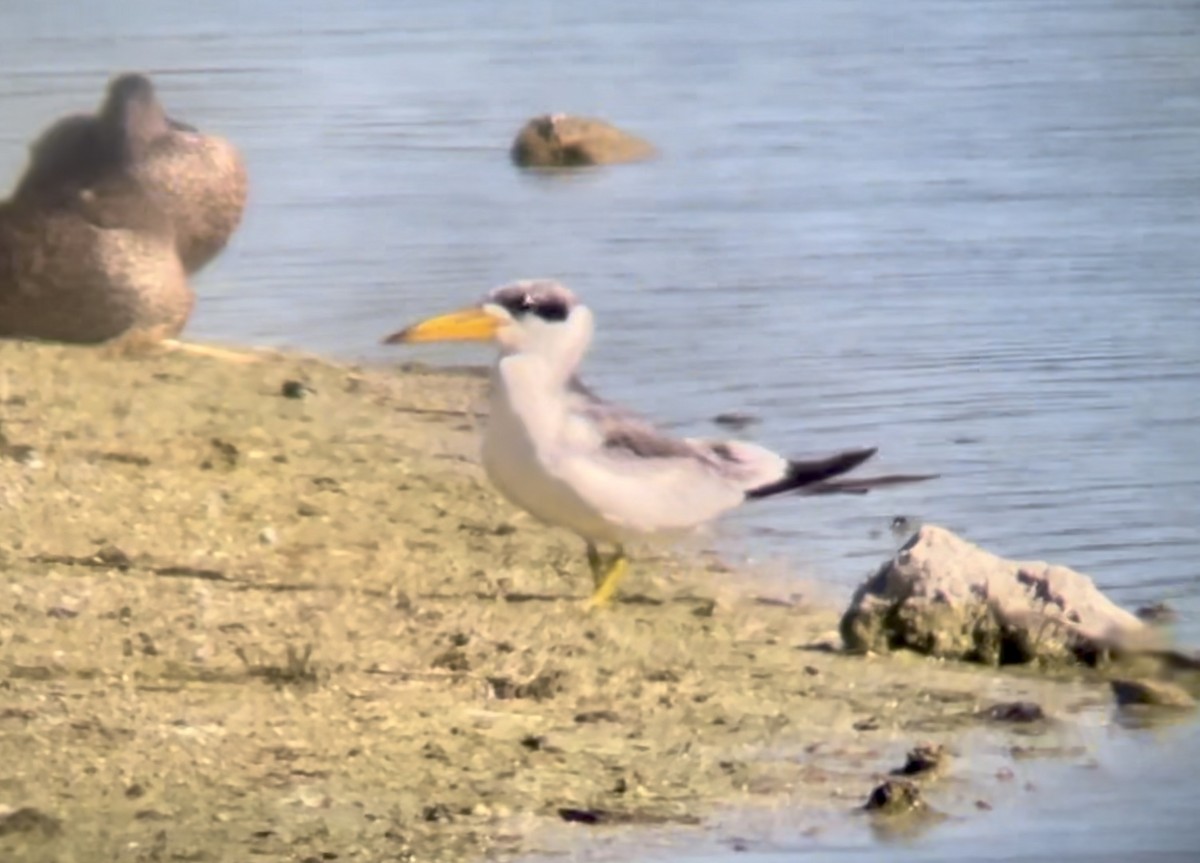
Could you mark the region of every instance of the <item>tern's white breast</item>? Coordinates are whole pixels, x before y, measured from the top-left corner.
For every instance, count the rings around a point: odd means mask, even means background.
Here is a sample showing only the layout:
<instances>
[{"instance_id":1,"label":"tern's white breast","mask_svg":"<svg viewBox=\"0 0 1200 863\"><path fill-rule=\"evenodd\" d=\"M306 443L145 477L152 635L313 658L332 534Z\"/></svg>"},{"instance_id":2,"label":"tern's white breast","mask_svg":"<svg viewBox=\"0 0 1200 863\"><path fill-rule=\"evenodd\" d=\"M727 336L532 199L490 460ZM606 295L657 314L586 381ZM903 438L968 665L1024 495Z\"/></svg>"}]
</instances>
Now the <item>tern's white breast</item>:
<instances>
[{"instance_id":1,"label":"tern's white breast","mask_svg":"<svg viewBox=\"0 0 1200 863\"><path fill-rule=\"evenodd\" d=\"M489 416L484 435L482 451L483 464L490 480L505 497L543 522L567 528L592 541L618 542L621 533L554 472L554 461L565 456L567 430L565 404L539 390L540 383L514 363L508 368L497 368L492 375Z\"/></svg>"}]
</instances>

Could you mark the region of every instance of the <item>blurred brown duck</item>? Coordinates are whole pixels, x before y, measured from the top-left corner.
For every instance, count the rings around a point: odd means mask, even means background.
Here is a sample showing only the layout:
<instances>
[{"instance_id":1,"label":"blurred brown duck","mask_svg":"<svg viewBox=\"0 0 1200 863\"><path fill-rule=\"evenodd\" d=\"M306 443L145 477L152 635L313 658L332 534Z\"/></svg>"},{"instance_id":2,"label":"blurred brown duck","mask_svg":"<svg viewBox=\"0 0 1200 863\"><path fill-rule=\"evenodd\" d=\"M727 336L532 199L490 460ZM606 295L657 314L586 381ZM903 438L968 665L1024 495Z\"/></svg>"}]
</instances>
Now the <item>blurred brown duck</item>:
<instances>
[{"instance_id":1,"label":"blurred brown duck","mask_svg":"<svg viewBox=\"0 0 1200 863\"><path fill-rule=\"evenodd\" d=\"M112 82L99 122L86 118L67 118L55 124L31 146L31 165L9 200L0 204L0 336L80 343L98 343L124 337L152 342L174 337L183 329L195 301L177 250L172 221L160 199L120 165L136 162L169 124L148 81L131 75Z\"/></svg>"},{"instance_id":2,"label":"blurred brown duck","mask_svg":"<svg viewBox=\"0 0 1200 863\"><path fill-rule=\"evenodd\" d=\"M69 196L119 172L136 180L156 197L172 222L180 257L187 273L194 273L211 261L225 247L242 220L246 202L248 181L245 165L237 149L223 137L205 134L166 115L148 77L126 73L110 83L107 99L96 114L67 116L50 127L33 147L30 166L16 189L16 198L31 190L42 196ZM144 115L128 127L125 116L131 95L140 93L145 105Z\"/></svg>"}]
</instances>

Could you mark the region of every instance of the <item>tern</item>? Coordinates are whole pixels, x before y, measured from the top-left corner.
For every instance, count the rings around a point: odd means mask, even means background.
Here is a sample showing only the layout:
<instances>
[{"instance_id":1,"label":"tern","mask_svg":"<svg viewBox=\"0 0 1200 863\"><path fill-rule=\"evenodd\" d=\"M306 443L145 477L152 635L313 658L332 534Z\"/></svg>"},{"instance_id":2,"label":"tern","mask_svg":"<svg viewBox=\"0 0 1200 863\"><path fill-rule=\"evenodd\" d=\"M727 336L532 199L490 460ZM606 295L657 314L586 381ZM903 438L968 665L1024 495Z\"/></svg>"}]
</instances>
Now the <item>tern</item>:
<instances>
[{"instance_id":1,"label":"tern","mask_svg":"<svg viewBox=\"0 0 1200 863\"><path fill-rule=\"evenodd\" d=\"M386 345L452 341L494 342L499 353L490 373L489 411L482 442L482 462L488 477L505 498L540 521L572 531L584 540L594 585L589 607L609 604L630 566L624 546L635 540L668 538L684 534L747 502L783 494L863 493L877 487L932 479L935 475L900 475L837 479L874 456L876 447L851 449L813 460L789 459L748 441L672 437L627 408L602 399L581 382L578 371L594 334L594 316L561 282L531 278L496 287L476 305L419 322L383 339ZM601 554L604 544L613 547L611 554Z\"/></svg>"}]
</instances>

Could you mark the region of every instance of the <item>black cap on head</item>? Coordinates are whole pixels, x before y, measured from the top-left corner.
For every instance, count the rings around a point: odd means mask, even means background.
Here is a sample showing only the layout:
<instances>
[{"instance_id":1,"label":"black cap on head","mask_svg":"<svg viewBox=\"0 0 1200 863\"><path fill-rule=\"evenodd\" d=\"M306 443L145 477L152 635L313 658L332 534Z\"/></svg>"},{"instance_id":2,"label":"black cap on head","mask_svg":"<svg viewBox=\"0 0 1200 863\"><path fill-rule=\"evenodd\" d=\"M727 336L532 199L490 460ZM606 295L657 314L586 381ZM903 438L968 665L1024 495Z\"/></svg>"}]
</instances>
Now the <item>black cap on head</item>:
<instances>
[{"instance_id":1,"label":"black cap on head","mask_svg":"<svg viewBox=\"0 0 1200 863\"><path fill-rule=\"evenodd\" d=\"M531 315L549 322L565 320L577 302L575 296L559 282L549 279L531 279L514 282L497 288L487 294L485 302L500 306L516 319Z\"/></svg>"}]
</instances>

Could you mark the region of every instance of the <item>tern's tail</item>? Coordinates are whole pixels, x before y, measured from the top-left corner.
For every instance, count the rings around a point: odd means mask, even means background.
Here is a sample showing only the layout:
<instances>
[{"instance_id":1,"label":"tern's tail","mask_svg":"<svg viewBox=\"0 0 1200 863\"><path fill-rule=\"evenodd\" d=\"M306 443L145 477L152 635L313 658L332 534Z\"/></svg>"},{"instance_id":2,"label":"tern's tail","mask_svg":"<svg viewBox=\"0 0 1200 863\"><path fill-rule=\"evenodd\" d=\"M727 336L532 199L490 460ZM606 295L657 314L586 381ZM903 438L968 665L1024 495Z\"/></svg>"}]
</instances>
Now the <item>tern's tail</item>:
<instances>
[{"instance_id":1,"label":"tern's tail","mask_svg":"<svg viewBox=\"0 0 1200 863\"><path fill-rule=\"evenodd\" d=\"M881 476L861 478L836 479L818 482L799 489L799 493L807 495L836 494L865 494L873 489L929 480L938 478L939 474L891 474Z\"/></svg>"},{"instance_id":2,"label":"tern's tail","mask_svg":"<svg viewBox=\"0 0 1200 863\"><path fill-rule=\"evenodd\" d=\"M747 499L757 499L792 492L809 495L824 494L864 494L874 488L933 479L937 475L890 475L858 479L836 479L842 475L854 469L875 455L876 448L848 450L819 460L789 461L785 475L776 481L751 490L746 493Z\"/></svg>"},{"instance_id":3,"label":"tern's tail","mask_svg":"<svg viewBox=\"0 0 1200 863\"><path fill-rule=\"evenodd\" d=\"M777 480L750 490L746 494L747 499L756 499L798 490L814 484L828 481L855 468L875 455L877 448L867 448L845 451L819 460L789 461L783 476Z\"/></svg>"}]
</instances>

